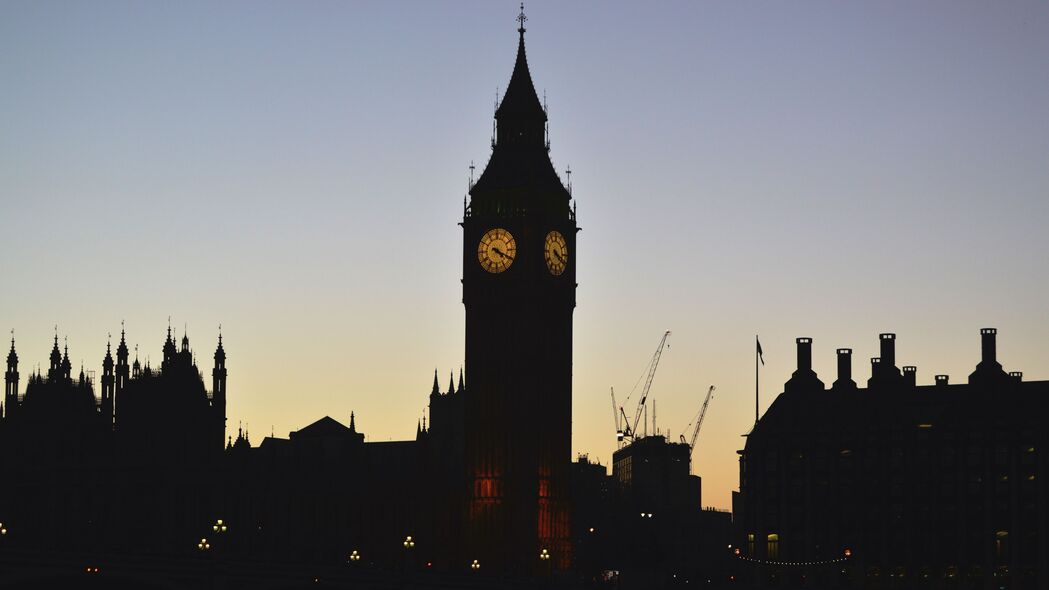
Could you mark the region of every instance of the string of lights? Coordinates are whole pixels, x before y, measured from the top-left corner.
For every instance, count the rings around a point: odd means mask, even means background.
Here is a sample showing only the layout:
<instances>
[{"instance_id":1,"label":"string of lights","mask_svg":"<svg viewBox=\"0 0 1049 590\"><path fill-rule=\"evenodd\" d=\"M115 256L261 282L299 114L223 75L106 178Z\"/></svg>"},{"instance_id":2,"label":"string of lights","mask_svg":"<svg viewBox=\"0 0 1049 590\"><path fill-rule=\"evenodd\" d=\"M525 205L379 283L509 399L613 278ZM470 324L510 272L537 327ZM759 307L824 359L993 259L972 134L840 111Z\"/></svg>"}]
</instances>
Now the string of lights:
<instances>
[{"instance_id":1,"label":"string of lights","mask_svg":"<svg viewBox=\"0 0 1049 590\"><path fill-rule=\"evenodd\" d=\"M846 549L842 557L831 559L812 561L790 561L768 560L752 558L743 555L738 547L733 552L734 556L743 561L764 565L781 566L816 566L833 564L845 562L850 560L852 556L851 550Z\"/></svg>"}]
</instances>

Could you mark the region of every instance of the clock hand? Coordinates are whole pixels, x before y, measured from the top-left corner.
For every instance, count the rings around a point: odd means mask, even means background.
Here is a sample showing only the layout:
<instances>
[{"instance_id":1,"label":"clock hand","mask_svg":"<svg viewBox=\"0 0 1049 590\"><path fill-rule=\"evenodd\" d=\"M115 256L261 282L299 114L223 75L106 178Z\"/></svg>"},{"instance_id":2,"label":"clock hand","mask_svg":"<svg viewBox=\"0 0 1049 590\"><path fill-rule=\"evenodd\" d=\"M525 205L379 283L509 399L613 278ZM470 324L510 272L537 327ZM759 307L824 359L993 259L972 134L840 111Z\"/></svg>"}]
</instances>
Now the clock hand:
<instances>
[{"instance_id":1,"label":"clock hand","mask_svg":"<svg viewBox=\"0 0 1049 590\"><path fill-rule=\"evenodd\" d=\"M564 263L565 261L564 259L558 250L553 250L554 255L558 258L558 260Z\"/></svg>"},{"instance_id":2,"label":"clock hand","mask_svg":"<svg viewBox=\"0 0 1049 590\"><path fill-rule=\"evenodd\" d=\"M501 256L510 260L513 261L514 259L513 257L508 255L503 252L498 248L493 248L493 251L500 255Z\"/></svg>"}]
</instances>

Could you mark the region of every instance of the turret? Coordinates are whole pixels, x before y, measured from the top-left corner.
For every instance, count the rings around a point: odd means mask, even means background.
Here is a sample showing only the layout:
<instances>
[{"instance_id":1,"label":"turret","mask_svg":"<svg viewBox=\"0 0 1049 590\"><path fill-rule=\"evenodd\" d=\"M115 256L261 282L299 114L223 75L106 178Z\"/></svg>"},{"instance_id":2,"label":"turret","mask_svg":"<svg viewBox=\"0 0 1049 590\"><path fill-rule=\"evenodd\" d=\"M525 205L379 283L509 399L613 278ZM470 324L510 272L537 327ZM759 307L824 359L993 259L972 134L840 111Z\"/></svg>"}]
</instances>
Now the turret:
<instances>
[{"instance_id":1,"label":"turret","mask_svg":"<svg viewBox=\"0 0 1049 590\"><path fill-rule=\"evenodd\" d=\"M116 378L114 372L114 363L111 351L111 343L107 341L107 351L103 361L103 373L101 381L101 402L100 407L103 419L110 428L112 428L114 413L115 386Z\"/></svg>"},{"instance_id":2,"label":"turret","mask_svg":"<svg viewBox=\"0 0 1049 590\"><path fill-rule=\"evenodd\" d=\"M141 375L142 366L139 360L138 355L138 346L136 343L135 348L136 355L132 367L132 378L137 378Z\"/></svg>"},{"instance_id":3,"label":"turret","mask_svg":"<svg viewBox=\"0 0 1049 590\"><path fill-rule=\"evenodd\" d=\"M4 417L11 418L18 410L18 388L19 374L17 369L18 359L15 349L15 343L12 329L11 348L7 358L7 369L5 374Z\"/></svg>"},{"instance_id":4,"label":"turret","mask_svg":"<svg viewBox=\"0 0 1049 590\"><path fill-rule=\"evenodd\" d=\"M61 362L61 375L64 379L69 380L71 379L71 363L68 354L68 344L66 339L66 343L64 346L64 353Z\"/></svg>"},{"instance_id":5,"label":"turret","mask_svg":"<svg viewBox=\"0 0 1049 590\"><path fill-rule=\"evenodd\" d=\"M218 344L214 356L213 382L212 393L212 403L216 425L218 448L221 449L221 443L225 435L226 409L226 387L227 371L225 365L226 356L223 347L221 330L218 336Z\"/></svg>"},{"instance_id":6,"label":"turret","mask_svg":"<svg viewBox=\"0 0 1049 590\"><path fill-rule=\"evenodd\" d=\"M62 370L62 356L58 344L58 338L57 331L56 329L53 348L50 354L50 365L48 373L48 380L56 380L61 376Z\"/></svg>"},{"instance_id":7,"label":"turret","mask_svg":"<svg viewBox=\"0 0 1049 590\"><path fill-rule=\"evenodd\" d=\"M170 366L174 359L177 352L175 342L172 336L172 329L170 325L170 318L169 320L169 325L167 331L167 336L163 348L163 353L162 370L166 370Z\"/></svg>"}]
</instances>

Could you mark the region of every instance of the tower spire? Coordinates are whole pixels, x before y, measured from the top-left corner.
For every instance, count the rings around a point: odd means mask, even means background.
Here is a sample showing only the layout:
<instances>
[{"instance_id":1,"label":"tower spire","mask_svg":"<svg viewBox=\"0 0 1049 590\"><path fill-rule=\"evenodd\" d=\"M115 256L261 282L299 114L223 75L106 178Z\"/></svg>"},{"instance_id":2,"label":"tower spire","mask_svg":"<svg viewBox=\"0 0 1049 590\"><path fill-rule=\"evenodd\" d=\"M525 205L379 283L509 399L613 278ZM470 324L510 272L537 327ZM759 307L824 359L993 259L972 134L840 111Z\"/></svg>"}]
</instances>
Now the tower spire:
<instances>
[{"instance_id":1,"label":"tower spire","mask_svg":"<svg viewBox=\"0 0 1049 590\"><path fill-rule=\"evenodd\" d=\"M519 23L518 33L519 32L523 41L525 30L524 23L528 20L524 12L524 4L522 1L520 4L520 13L516 19Z\"/></svg>"},{"instance_id":2,"label":"tower spire","mask_svg":"<svg viewBox=\"0 0 1049 590\"><path fill-rule=\"evenodd\" d=\"M431 395L438 395L440 394L438 382L437 369L435 368L432 388Z\"/></svg>"}]
</instances>

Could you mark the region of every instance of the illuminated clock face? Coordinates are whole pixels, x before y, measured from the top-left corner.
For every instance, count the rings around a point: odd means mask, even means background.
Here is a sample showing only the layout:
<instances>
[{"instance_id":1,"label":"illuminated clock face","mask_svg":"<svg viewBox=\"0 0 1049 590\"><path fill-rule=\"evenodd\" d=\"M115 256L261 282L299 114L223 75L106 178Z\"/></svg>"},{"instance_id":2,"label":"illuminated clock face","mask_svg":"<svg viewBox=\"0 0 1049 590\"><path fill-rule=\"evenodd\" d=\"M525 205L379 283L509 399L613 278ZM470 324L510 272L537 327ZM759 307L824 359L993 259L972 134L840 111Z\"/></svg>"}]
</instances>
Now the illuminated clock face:
<instances>
[{"instance_id":1,"label":"illuminated clock face","mask_svg":"<svg viewBox=\"0 0 1049 590\"><path fill-rule=\"evenodd\" d=\"M564 271L568 262L568 258L569 254L566 242L562 234L556 230L548 233L545 240L544 253L546 263L551 274L556 276L561 275Z\"/></svg>"},{"instance_id":2,"label":"illuminated clock face","mask_svg":"<svg viewBox=\"0 0 1049 590\"><path fill-rule=\"evenodd\" d=\"M510 268L516 255L516 243L514 238L507 230L500 228L495 228L486 232L482 237L479 244L477 253L480 266L490 273L501 273Z\"/></svg>"}]
</instances>

